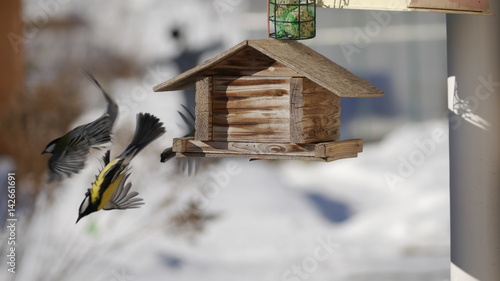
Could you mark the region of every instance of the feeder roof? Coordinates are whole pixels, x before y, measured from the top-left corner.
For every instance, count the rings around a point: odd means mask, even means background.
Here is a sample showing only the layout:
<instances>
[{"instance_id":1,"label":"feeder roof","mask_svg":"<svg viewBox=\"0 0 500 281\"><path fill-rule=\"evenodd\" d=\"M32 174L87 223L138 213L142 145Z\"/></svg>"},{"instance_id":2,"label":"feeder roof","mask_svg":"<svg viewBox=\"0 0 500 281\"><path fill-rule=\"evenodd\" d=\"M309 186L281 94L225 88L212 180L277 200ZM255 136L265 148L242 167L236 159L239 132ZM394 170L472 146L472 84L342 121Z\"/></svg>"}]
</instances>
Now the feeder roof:
<instances>
[{"instance_id":1,"label":"feeder roof","mask_svg":"<svg viewBox=\"0 0 500 281\"><path fill-rule=\"evenodd\" d=\"M296 41L288 40L263 39L259 40L246 40L233 47L213 58L169 80L154 87L153 91L171 91L184 89L194 87L196 81L206 76L205 72L209 71L213 67L234 55L249 48L252 48L265 55L283 64L333 93L341 97L371 97L382 96L383 92L366 80L362 79L310 48Z\"/></svg>"}]
</instances>

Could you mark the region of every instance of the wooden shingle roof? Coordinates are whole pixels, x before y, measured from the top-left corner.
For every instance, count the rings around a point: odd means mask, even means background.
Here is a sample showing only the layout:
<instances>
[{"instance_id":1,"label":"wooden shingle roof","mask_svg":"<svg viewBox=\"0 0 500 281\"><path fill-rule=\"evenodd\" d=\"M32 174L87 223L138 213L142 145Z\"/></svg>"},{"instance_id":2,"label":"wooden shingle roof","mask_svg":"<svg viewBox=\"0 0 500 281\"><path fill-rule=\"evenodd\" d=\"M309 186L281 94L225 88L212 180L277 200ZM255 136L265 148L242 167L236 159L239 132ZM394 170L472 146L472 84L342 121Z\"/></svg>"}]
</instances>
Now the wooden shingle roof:
<instances>
[{"instance_id":1,"label":"wooden shingle roof","mask_svg":"<svg viewBox=\"0 0 500 281\"><path fill-rule=\"evenodd\" d=\"M383 92L366 80L360 78L338 65L319 53L297 41L269 39L262 39L260 40L246 40L215 57L169 80L154 87L153 91L171 91L184 89L194 87L196 81L206 76L210 69L234 55L247 49L252 48L266 56L281 63L340 97L371 97L382 96Z\"/></svg>"}]
</instances>

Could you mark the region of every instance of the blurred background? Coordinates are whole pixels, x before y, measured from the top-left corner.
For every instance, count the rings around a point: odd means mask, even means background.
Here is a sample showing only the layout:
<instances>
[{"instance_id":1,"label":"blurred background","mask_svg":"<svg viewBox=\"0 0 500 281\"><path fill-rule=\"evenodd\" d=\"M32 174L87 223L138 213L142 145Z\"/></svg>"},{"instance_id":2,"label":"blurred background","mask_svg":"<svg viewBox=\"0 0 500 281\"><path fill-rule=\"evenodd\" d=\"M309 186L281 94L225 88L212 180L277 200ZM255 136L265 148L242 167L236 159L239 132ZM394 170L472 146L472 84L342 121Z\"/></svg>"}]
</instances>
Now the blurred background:
<instances>
[{"instance_id":1,"label":"blurred background","mask_svg":"<svg viewBox=\"0 0 500 281\"><path fill-rule=\"evenodd\" d=\"M342 139L363 138L366 146L358 158L322 163L295 161L249 161L245 159L203 159L196 174L189 176L179 170L178 160L160 164L159 155L173 140L191 130L177 114L183 104L192 109L193 91L154 93L151 88L247 39L267 38L266 1L218 0L121 0L99 1L45 0L8 0L1 3L0 125L2 129L0 141L0 215L1 233L0 280L327 280L360 281L414 280L439 281L449 280L449 196L446 91L446 34L444 14L317 9L317 37L302 42L383 90L385 95L379 98L342 98ZM111 154L118 155L131 139L135 125L135 113L146 111L157 115L165 124L168 133L150 145L132 162L133 170L130 180L147 204L138 210L98 212L75 224L80 203L99 169L102 151L93 151L83 172L56 184L47 184L47 155L40 155L48 142L80 124L94 120L105 111L106 105L100 93L81 73L80 68L88 69L114 98L120 107ZM16 274L9 273L6 268L7 236L6 224L7 196L7 172L16 172L16 213L18 217L16 237Z\"/></svg>"}]
</instances>

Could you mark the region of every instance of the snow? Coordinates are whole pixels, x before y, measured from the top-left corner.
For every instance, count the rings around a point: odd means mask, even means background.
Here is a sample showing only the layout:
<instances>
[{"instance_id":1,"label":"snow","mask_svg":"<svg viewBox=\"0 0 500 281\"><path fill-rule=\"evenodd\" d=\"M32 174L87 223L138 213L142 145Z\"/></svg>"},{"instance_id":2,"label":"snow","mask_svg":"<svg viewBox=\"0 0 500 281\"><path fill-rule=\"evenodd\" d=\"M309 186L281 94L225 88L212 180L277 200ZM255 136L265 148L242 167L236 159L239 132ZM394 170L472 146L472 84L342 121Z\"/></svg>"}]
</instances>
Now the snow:
<instances>
[{"instance_id":1,"label":"snow","mask_svg":"<svg viewBox=\"0 0 500 281\"><path fill-rule=\"evenodd\" d=\"M392 188L383 176L384 172L397 170L397 155L406 155L419 148L413 141L430 138L435 131L448 131L445 121L434 121L426 123L411 124L392 133L379 143L367 144L358 158L341 160L328 163L293 161L249 161L245 159L229 159L207 166L193 178L174 174L175 162L160 165L156 158L162 146L157 141L133 160L133 173L131 179L134 188L147 203L138 210L101 212L90 215L75 225L79 203L96 170L95 166L89 167L78 175L65 181L52 201L39 201L39 209L30 225L23 225L18 239L26 242L18 280L38 280L34 277L43 273L50 280L70 267L63 280L85 280L95 277L100 280L222 280L446 280L449 262L448 163L448 148L446 143L437 144L434 150L419 167L398 186ZM167 215L183 212L188 197L199 198L203 212L216 214L216 218L206 224L205 231L187 240L185 234L174 235ZM173 195L179 199L174 203L164 202ZM116 279L116 275L131 279Z\"/></svg>"},{"instance_id":2,"label":"snow","mask_svg":"<svg viewBox=\"0 0 500 281\"><path fill-rule=\"evenodd\" d=\"M449 194L447 124L444 120L410 123L388 134L380 142L366 143L358 158L341 160L328 163L293 161L249 161L245 159L224 159L203 164L196 176L189 177L178 173L175 160L165 164L159 163L159 154L176 137L183 134L176 111L182 100L182 93L152 94L150 88L160 82L157 77L171 77L177 73L172 64L159 69L151 65L157 60L174 58L179 51L174 44L165 39L166 27L181 25L197 35L189 37L189 47L196 48L220 39L225 49L246 38L238 32L238 18L244 5L241 1L218 1L236 5L223 17L212 9L213 0L202 6L199 1L108 1L64 2L54 16L77 12L92 25L93 42L133 56L140 54L139 60L145 64L143 76L130 79L117 79L107 85L121 107L111 156L121 152L131 138L135 124L135 113L145 111L155 114L165 123L168 133L143 150L132 162L132 174L129 180L147 204L139 209L122 211L102 211L89 215L75 225L79 205L99 168L102 152L92 153L84 171L64 181L53 196L43 195L38 198L36 212L30 223L20 218L18 230L19 258L16 280L115 280L119 281L142 280L271 280L410 281L415 280L438 281L448 280L449 264ZM191 199L200 203L203 213L214 217L205 223L200 233L179 231L172 222L171 217L184 214ZM94 108L81 117L75 125L90 121L103 112L105 108ZM12 278L1 263L0 280ZM35 0L27 13L36 8ZM142 95L140 91L149 91L148 95Z\"/></svg>"}]
</instances>

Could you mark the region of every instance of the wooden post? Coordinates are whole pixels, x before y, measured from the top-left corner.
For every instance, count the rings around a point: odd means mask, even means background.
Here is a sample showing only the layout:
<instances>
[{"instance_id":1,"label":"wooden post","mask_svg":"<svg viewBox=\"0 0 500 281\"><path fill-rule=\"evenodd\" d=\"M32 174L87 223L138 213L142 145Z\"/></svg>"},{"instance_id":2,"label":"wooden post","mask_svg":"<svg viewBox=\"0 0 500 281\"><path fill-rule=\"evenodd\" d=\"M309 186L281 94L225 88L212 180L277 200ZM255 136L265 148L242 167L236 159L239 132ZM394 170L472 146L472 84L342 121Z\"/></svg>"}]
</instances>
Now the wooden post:
<instances>
[{"instance_id":1,"label":"wooden post","mask_svg":"<svg viewBox=\"0 0 500 281\"><path fill-rule=\"evenodd\" d=\"M453 13L476 14L484 12L488 10L489 2L491 1L485 0L480 1L478 0L393 0L389 1L359 0L340 1L336 0L325 0L317 2L322 7L344 9L382 10L407 11L439 12Z\"/></svg>"},{"instance_id":2,"label":"wooden post","mask_svg":"<svg viewBox=\"0 0 500 281\"><path fill-rule=\"evenodd\" d=\"M24 65L22 39L23 41L21 10L22 5L21 0L2 0L2 7L0 10L0 60L1 64L0 71L0 107L5 106L14 94L22 90L24 81L23 64Z\"/></svg>"},{"instance_id":3,"label":"wooden post","mask_svg":"<svg viewBox=\"0 0 500 281\"><path fill-rule=\"evenodd\" d=\"M449 125L450 145L450 191L451 223L451 280L470 281L493 281L500 280L500 2L490 1L490 12L497 16L447 15L448 61L448 75L455 77L456 89L454 83L451 86Z\"/></svg>"},{"instance_id":4,"label":"wooden post","mask_svg":"<svg viewBox=\"0 0 500 281\"><path fill-rule=\"evenodd\" d=\"M207 141L212 139L212 77L208 76L196 82L196 100L195 117L196 115L195 124L195 136L197 140Z\"/></svg>"}]
</instances>

